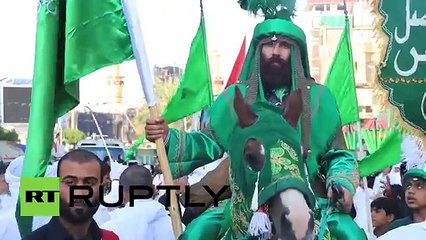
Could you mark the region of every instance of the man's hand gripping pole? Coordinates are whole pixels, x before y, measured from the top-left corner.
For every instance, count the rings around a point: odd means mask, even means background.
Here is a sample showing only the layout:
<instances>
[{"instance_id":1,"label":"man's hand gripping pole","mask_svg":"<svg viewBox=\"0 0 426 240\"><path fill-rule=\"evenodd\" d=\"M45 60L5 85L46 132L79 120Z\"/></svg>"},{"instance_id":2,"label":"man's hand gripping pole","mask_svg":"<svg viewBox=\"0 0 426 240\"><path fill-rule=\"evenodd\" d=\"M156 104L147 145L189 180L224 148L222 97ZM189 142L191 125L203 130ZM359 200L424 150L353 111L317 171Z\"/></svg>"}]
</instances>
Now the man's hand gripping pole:
<instances>
[{"instance_id":1,"label":"man's hand gripping pole","mask_svg":"<svg viewBox=\"0 0 426 240\"><path fill-rule=\"evenodd\" d=\"M154 142L156 143L157 155L159 160L160 166L162 172L164 177L164 181L166 185L174 185L173 179L168 161L164 143L163 138L159 138ZM179 212L179 208L176 194L173 192L170 195L170 204L169 211L172 222L172 225L177 240L182 233L182 228L181 217ZM150 111L151 118L155 118L159 117L158 108L155 106L149 108L149 113Z\"/></svg>"}]
</instances>

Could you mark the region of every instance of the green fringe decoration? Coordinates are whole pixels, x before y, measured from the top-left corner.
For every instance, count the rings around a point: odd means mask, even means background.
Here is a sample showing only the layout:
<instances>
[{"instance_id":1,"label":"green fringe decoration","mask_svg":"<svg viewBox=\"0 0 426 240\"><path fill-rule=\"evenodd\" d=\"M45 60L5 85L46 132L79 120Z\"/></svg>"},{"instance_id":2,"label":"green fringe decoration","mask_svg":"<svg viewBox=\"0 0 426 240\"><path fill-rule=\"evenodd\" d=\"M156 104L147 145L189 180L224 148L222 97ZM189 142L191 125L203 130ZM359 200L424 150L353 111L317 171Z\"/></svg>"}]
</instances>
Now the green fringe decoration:
<instances>
[{"instance_id":1,"label":"green fringe decoration","mask_svg":"<svg viewBox=\"0 0 426 240\"><path fill-rule=\"evenodd\" d=\"M241 8L248 11L256 16L262 14L267 19L271 19L278 18L287 20L291 20L291 18L295 16L295 10L296 0L237 0Z\"/></svg>"},{"instance_id":2,"label":"green fringe decoration","mask_svg":"<svg viewBox=\"0 0 426 240\"><path fill-rule=\"evenodd\" d=\"M348 131L349 132L344 132L344 138L346 145L347 148L351 150L355 150L358 149L358 137L356 132Z\"/></svg>"}]
</instances>

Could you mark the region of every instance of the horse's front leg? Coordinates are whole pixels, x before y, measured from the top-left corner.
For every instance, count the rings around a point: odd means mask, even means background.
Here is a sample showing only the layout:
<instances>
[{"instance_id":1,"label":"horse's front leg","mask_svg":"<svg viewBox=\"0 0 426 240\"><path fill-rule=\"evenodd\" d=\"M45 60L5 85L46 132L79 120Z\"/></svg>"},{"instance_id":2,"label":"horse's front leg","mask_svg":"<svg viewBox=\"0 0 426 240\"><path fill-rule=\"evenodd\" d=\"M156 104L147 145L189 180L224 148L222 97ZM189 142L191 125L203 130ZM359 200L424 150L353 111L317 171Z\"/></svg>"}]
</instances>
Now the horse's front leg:
<instances>
[{"instance_id":1,"label":"horse's front leg","mask_svg":"<svg viewBox=\"0 0 426 240\"><path fill-rule=\"evenodd\" d=\"M280 193L273 198L269 210L274 227L276 239L283 240L314 240L314 218L312 210L309 207L303 194L299 191L295 189L289 189Z\"/></svg>"}]
</instances>

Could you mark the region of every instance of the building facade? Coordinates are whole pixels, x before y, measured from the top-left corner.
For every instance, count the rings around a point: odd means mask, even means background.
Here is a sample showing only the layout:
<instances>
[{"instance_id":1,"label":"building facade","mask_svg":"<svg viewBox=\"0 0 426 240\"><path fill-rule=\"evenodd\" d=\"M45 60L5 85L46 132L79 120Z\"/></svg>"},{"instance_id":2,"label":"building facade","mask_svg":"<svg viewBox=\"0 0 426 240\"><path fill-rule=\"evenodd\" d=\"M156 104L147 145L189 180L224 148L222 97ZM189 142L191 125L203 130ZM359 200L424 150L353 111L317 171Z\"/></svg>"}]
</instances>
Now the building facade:
<instances>
[{"instance_id":1,"label":"building facade","mask_svg":"<svg viewBox=\"0 0 426 240\"><path fill-rule=\"evenodd\" d=\"M9 78L5 78L0 81L0 126L10 130L15 130L19 137L20 142L25 144L27 137L28 126L30 111L31 101L32 79Z\"/></svg>"},{"instance_id":2,"label":"building facade","mask_svg":"<svg viewBox=\"0 0 426 240\"><path fill-rule=\"evenodd\" d=\"M373 17L367 0L346 0L346 7L351 25L351 38L356 84L356 88L361 119L370 119L377 115L379 110L378 101L375 97L373 91L373 83L377 75L375 64L378 52L373 30ZM343 0L308 0L304 10L308 13L310 24L306 32L309 44L309 49L311 72L317 82L324 83L335 54L341 36L345 21Z\"/></svg>"}]
</instances>

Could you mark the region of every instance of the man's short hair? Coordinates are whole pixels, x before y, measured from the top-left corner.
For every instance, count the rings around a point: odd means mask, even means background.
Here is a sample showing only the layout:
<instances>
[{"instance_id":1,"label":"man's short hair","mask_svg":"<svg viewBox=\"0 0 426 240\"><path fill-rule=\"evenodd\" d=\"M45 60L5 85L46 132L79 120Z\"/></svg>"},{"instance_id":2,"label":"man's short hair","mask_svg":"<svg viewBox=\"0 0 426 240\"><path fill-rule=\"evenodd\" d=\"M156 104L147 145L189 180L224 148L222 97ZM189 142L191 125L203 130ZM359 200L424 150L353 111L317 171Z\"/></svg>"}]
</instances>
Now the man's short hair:
<instances>
[{"instance_id":1,"label":"man's short hair","mask_svg":"<svg viewBox=\"0 0 426 240\"><path fill-rule=\"evenodd\" d=\"M0 174L5 174L6 170L8 165L7 165L0 160Z\"/></svg>"},{"instance_id":2,"label":"man's short hair","mask_svg":"<svg viewBox=\"0 0 426 240\"><path fill-rule=\"evenodd\" d=\"M58 162L57 169L57 176L59 177L60 170L62 162L67 161L72 161L80 163L86 163L91 161L95 161L99 164L101 171L101 178L102 176L102 162L97 155L89 151L81 149L77 149L69 152L60 158Z\"/></svg>"},{"instance_id":3,"label":"man's short hair","mask_svg":"<svg viewBox=\"0 0 426 240\"><path fill-rule=\"evenodd\" d=\"M129 190L130 186L139 186L141 185L146 186L153 187L153 180L151 172L146 168L144 166L138 165L132 165L125 169L120 176L119 181L119 185L121 185L125 191ZM143 195L147 192L144 190L136 190L135 193L139 195ZM140 191L139 193L137 192Z\"/></svg>"},{"instance_id":4,"label":"man's short hair","mask_svg":"<svg viewBox=\"0 0 426 240\"><path fill-rule=\"evenodd\" d=\"M398 200L390 198L384 197L380 197L371 202L371 209L382 209L384 210L386 215L394 214L394 219L398 219L401 218L402 214L402 210L398 202Z\"/></svg>"}]
</instances>

